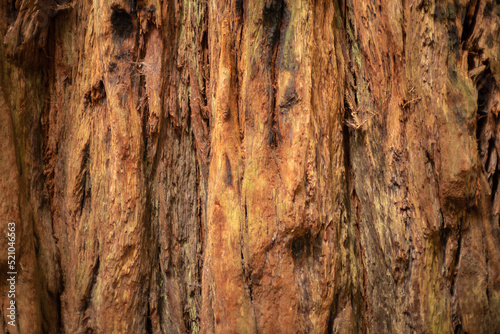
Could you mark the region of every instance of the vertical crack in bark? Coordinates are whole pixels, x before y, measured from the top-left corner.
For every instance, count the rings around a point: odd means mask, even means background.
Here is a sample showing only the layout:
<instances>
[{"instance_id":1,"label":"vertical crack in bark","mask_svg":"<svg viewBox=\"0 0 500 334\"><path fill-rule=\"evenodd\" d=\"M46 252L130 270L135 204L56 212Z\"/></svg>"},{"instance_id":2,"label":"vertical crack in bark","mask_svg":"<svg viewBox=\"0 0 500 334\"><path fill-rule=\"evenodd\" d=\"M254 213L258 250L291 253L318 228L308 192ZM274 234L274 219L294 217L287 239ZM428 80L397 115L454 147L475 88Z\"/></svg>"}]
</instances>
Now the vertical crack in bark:
<instances>
[{"instance_id":1,"label":"vertical crack in bark","mask_svg":"<svg viewBox=\"0 0 500 334\"><path fill-rule=\"evenodd\" d=\"M83 213L84 208L87 203L90 205L91 201L91 184L90 173L87 169L83 177L82 188L83 188L82 193L82 197L80 205L80 215L84 214Z\"/></svg>"},{"instance_id":2,"label":"vertical crack in bark","mask_svg":"<svg viewBox=\"0 0 500 334\"><path fill-rule=\"evenodd\" d=\"M334 330L334 323L337 313L337 306L339 303L339 295L340 294L336 293L331 305L330 304L330 309L328 321L327 333L330 334L331 332L331 334L335 333Z\"/></svg>"},{"instance_id":3,"label":"vertical crack in bark","mask_svg":"<svg viewBox=\"0 0 500 334\"><path fill-rule=\"evenodd\" d=\"M337 264L336 272L346 271L347 281L340 278L336 279L335 296L331 305L328 323L328 333L333 333L339 330L339 326L348 326L344 322L350 323L352 331L361 333L367 311L366 294L367 285L366 271L363 258L364 252L361 241L359 200L356 193L355 187L351 153L352 146L350 140L352 132L347 124L357 105L356 86L356 76L352 54L352 49L354 45L351 22L352 8L348 5L349 0L336 0L336 9L340 16L340 22L336 37L339 41L336 45L343 57L343 63L339 71L343 71L343 79L341 93L341 123L343 159L345 190L343 197L344 206L341 215L341 221L339 225L339 235L345 234L345 238L340 247L341 251L349 254L346 259L347 263ZM340 261L344 260L339 256Z\"/></svg>"},{"instance_id":4,"label":"vertical crack in bark","mask_svg":"<svg viewBox=\"0 0 500 334\"><path fill-rule=\"evenodd\" d=\"M462 242L462 221L460 220L457 226L457 228L458 244L457 249L455 255L455 267L458 267L460 258ZM457 272L456 269L452 277L450 291L451 296L455 296L455 287Z\"/></svg>"},{"instance_id":5,"label":"vertical crack in bark","mask_svg":"<svg viewBox=\"0 0 500 334\"><path fill-rule=\"evenodd\" d=\"M149 299L148 297L147 307L146 322L146 324L145 329L147 334L153 334L153 327L151 317L151 309Z\"/></svg>"},{"instance_id":6,"label":"vertical crack in bark","mask_svg":"<svg viewBox=\"0 0 500 334\"><path fill-rule=\"evenodd\" d=\"M463 44L462 44L464 48L467 48L467 44L474 31L476 25L476 21L481 1L479 0L472 0L467 4L466 13L463 26L463 30L461 39Z\"/></svg>"},{"instance_id":7,"label":"vertical crack in bark","mask_svg":"<svg viewBox=\"0 0 500 334\"><path fill-rule=\"evenodd\" d=\"M91 195L90 172L90 165L89 167L90 159L90 140L88 140L79 156L80 162L80 169L77 175L76 183L74 188L73 193L75 197L77 207L75 212L79 212L81 217L86 203L88 203L87 197L89 199Z\"/></svg>"},{"instance_id":8,"label":"vertical crack in bark","mask_svg":"<svg viewBox=\"0 0 500 334\"><path fill-rule=\"evenodd\" d=\"M226 173L226 185L231 186L233 185L233 178L231 170L231 166L227 153L223 154L225 155Z\"/></svg>"},{"instance_id":9,"label":"vertical crack in bark","mask_svg":"<svg viewBox=\"0 0 500 334\"><path fill-rule=\"evenodd\" d=\"M281 136L276 110L277 106L277 90L278 80L276 76L278 71L276 68L276 61L278 57L282 22L286 4L283 0L271 0L264 5L263 16L263 22L268 35L267 38L267 57L268 67L271 79L270 80L269 114L268 121L269 130L268 141L268 145L275 148L278 147Z\"/></svg>"},{"instance_id":10,"label":"vertical crack in bark","mask_svg":"<svg viewBox=\"0 0 500 334\"><path fill-rule=\"evenodd\" d=\"M491 101L493 95L496 90L496 83L491 73L487 60L484 65L480 65L476 67L477 60L473 60L474 56L469 56L469 74L474 82L477 93L477 115L476 136L478 140L478 148L480 160L491 192L491 202L494 206L499 199L498 194L499 172L498 165L499 155L497 149L497 143L500 139L497 135L500 124L499 120L497 116L498 108L493 101Z\"/></svg>"},{"instance_id":11,"label":"vertical crack in bark","mask_svg":"<svg viewBox=\"0 0 500 334\"><path fill-rule=\"evenodd\" d=\"M252 308L254 307L253 302L254 304L253 289L253 283L251 277L251 270L247 271L246 267L247 268L245 260L244 253L243 248L244 250L244 245L243 236L240 242L241 252L241 262L243 277L248 288L248 290L250 301ZM246 210L246 205L245 208Z\"/></svg>"},{"instance_id":12,"label":"vertical crack in bark","mask_svg":"<svg viewBox=\"0 0 500 334\"><path fill-rule=\"evenodd\" d=\"M157 262L156 271L156 275L158 276L158 280L160 286L158 289L158 299L156 307L157 312L158 316L158 326L160 333L165 333L166 331L164 328L164 321L163 316L165 313L163 307L165 300L163 294L162 286L163 278L162 268L160 258L161 253L160 246L158 246L157 254L156 258Z\"/></svg>"}]
</instances>

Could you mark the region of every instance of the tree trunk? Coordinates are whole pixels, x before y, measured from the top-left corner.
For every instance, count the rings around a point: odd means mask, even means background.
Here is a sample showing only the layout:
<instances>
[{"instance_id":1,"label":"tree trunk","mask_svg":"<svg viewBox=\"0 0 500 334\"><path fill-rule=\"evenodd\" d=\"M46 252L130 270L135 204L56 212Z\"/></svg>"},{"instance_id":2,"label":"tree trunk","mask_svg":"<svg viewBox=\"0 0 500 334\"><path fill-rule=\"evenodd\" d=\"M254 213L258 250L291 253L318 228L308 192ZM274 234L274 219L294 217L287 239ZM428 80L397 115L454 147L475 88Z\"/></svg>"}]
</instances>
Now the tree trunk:
<instances>
[{"instance_id":1,"label":"tree trunk","mask_svg":"<svg viewBox=\"0 0 500 334\"><path fill-rule=\"evenodd\" d=\"M0 86L0 216L3 235L12 221L16 225L16 297L8 297L8 238L0 238L2 333L500 333L500 194L498 164L500 149L500 2L496 0L341 0L331 1L259 0L208 1L176 0L104 1L4 0L0 5ZM8 307L13 299L16 304L15 328L10 323Z\"/></svg>"}]
</instances>

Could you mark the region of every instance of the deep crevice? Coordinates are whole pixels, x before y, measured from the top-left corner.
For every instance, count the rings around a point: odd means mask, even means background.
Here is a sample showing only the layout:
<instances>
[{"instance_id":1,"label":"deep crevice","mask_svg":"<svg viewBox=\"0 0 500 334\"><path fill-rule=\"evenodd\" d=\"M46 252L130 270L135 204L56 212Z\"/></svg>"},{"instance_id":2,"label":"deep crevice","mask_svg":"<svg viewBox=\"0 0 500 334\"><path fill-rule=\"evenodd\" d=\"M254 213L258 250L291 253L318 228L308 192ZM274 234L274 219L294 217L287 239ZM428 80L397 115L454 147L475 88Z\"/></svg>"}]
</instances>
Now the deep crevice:
<instances>
[{"instance_id":1,"label":"deep crevice","mask_svg":"<svg viewBox=\"0 0 500 334\"><path fill-rule=\"evenodd\" d=\"M163 278L160 258L161 250L159 243L158 244L156 257L157 263L157 271L158 281L156 282L160 282L160 285L158 288L158 293L159 297L157 301L156 302L157 306L156 304L158 315L158 321L159 325L160 333L166 333L163 329L163 321L162 319L164 314L162 305L165 301L163 293L163 289L165 289L165 286L161 284L162 281L163 283Z\"/></svg>"},{"instance_id":2,"label":"deep crevice","mask_svg":"<svg viewBox=\"0 0 500 334\"><path fill-rule=\"evenodd\" d=\"M150 304L148 301L147 306L147 313L145 329L147 334L151 334L153 333L153 329L151 317L151 311Z\"/></svg>"},{"instance_id":3,"label":"deep crevice","mask_svg":"<svg viewBox=\"0 0 500 334\"><path fill-rule=\"evenodd\" d=\"M79 182L76 186L76 192L79 197L79 212L82 216L86 204L90 201L91 195L91 184L89 167L90 153L90 142L87 142L85 146L83 151L81 164L80 169L78 176L79 178Z\"/></svg>"},{"instance_id":4,"label":"deep crevice","mask_svg":"<svg viewBox=\"0 0 500 334\"><path fill-rule=\"evenodd\" d=\"M464 332L462 327L461 324L457 324L455 327L454 332L454 334L465 334L465 332Z\"/></svg>"},{"instance_id":5,"label":"deep crevice","mask_svg":"<svg viewBox=\"0 0 500 334\"><path fill-rule=\"evenodd\" d=\"M496 83L491 71L488 60L484 61L480 65L476 65L476 60L480 52L472 51L468 58L469 71L474 82L477 93L477 109L476 132L476 137L478 141L478 148L479 156L485 174L491 187L491 202L494 203L499 181L499 174L497 162L491 159L497 155L495 144L497 140L496 136L498 125L498 119L488 108L492 93L495 89Z\"/></svg>"},{"instance_id":6,"label":"deep crevice","mask_svg":"<svg viewBox=\"0 0 500 334\"><path fill-rule=\"evenodd\" d=\"M337 311L337 307L339 300L339 295L340 294L336 293L330 306L329 316L328 321L327 333L334 333L334 322L336 317Z\"/></svg>"},{"instance_id":7,"label":"deep crevice","mask_svg":"<svg viewBox=\"0 0 500 334\"><path fill-rule=\"evenodd\" d=\"M480 2L481 1L477 0L472 2L467 6L465 20L464 18L463 30L461 38L462 42L465 42L469 40L473 33L480 5ZM472 14L472 10L471 6L474 6L473 12ZM466 43L462 43L463 47L465 47Z\"/></svg>"},{"instance_id":8,"label":"deep crevice","mask_svg":"<svg viewBox=\"0 0 500 334\"><path fill-rule=\"evenodd\" d=\"M233 182L233 180L232 175L230 162L228 156L226 152L225 154L226 172L226 185L231 186L232 186Z\"/></svg>"},{"instance_id":9,"label":"deep crevice","mask_svg":"<svg viewBox=\"0 0 500 334\"><path fill-rule=\"evenodd\" d=\"M112 27L112 31L114 36L120 39L127 39L132 32L133 28L133 24L131 15L125 10L116 6L112 7L112 13L110 19ZM134 7L135 9L135 4Z\"/></svg>"},{"instance_id":10,"label":"deep crevice","mask_svg":"<svg viewBox=\"0 0 500 334\"><path fill-rule=\"evenodd\" d=\"M267 36L267 47L268 45L267 58L268 67L270 74L270 94L268 124L269 124L268 145L274 148L278 148L278 144L281 139L281 133L280 133L276 110L277 106L277 90L276 63L279 51L279 43L281 34L282 22L285 10L285 2L282 0L273 0L266 3L263 10L263 23L268 35Z\"/></svg>"},{"instance_id":11,"label":"deep crevice","mask_svg":"<svg viewBox=\"0 0 500 334\"><path fill-rule=\"evenodd\" d=\"M453 273L450 291L451 296L455 296L455 287L457 271L459 266L460 255L461 251L462 231L461 227L462 223L460 219L457 225L457 233L458 237L457 244L457 249L456 251L454 265L455 263L455 273Z\"/></svg>"},{"instance_id":12,"label":"deep crevice","mask_svg":"<svg viewBox=\"0 0 500 334\"><path fill-rule=\"evenodd\" d=\"M307 248L307 242L304 237L300 237L293 241L293 242L291 246L292 255L295 259L299 258L306 252Z\"/></svg>"},{"instance_id":13,"label":"deep crevice","mask_svg":"<svg viewBox=\"0 0 500 334\"><path fill-rule=\"evenodd\" d=\"M16 8L16 2L17 1L13 0L8 1L11 2L6 6L7 8L7 24L10 26L14 24L18 15L19 11Z\"/></svg>"},{"instance_id":14,"label":"deep crevice","mask_svg":"<svg viewBox=\"0 0 500 334\"><path fill-rule=\"evenodd\" d=\"M299 261L311 255L312 242L311 241L312 237L309 232L305 232L298 235L293 238L290 243L290 249L292 257L295 261Z\"/></svg>"},{"instance_id":15,"label":"deep crevice","mask_svg":"<svg viewBox=\"0 0 500 334\"><path fill-rule=\"evenodd\" d=\"M477 107L478 105L478 114L484 114L488 112L485 110L492 91L495 85L494 79L489 68L487 68L483 74L478 77L476 85L478 92Z\"/></svg>"},{"instance_id":16,"label":"deep crevice","mask_svg":"<svg viewBox=\"0 0 500 334\"><path fill-rule=\"evenodd\" d=\"M236 15L243 18L244 8L243 0L236 0L235 3L235 7Z\"/></svg>"},{"instance_id":17,"label":"deep crevice","mask_svg":"<svg viewBox=\"0 0 500 334\"><path fill-rule=\"evenodd\" d=\"M268 34L268 45L271 50L275 47L280 38L280 34L281 22L283 17L285 6L285 2L282 0L271 0L265 4L263 11L263 20L264 26L267 30ZM271 54L268 54L268 62L271 62Z\"/></svg>"}]
</instances>

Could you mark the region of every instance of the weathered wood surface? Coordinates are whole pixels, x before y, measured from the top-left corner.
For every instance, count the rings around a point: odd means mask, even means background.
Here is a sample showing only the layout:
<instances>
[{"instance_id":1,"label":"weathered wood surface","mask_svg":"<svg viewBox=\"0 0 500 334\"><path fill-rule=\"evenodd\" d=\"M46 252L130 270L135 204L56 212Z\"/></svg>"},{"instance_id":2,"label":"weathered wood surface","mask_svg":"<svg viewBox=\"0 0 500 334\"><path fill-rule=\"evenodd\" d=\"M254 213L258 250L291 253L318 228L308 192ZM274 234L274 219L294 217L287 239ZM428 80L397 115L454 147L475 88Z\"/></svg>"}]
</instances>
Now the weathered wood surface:
<instances>
[{"instance_id":1,"label":"weathered wood surface","mask_svg":"<svg viewBox=\"0 0 500 334\"><path fill-rule=\"evenodd\" d=\"M17 222L17 327L7 326L7 280L1 280L2 333L431 333L500 333L500 197L498 164L500 148L500 4L498 0L370 0L308 1L276 0L194 1L190 0L92 1L7 0L0 2L0 89L0 214L2 231L9 221ZM0 238L0 269L7 271L6 239Z\"/></svg>"}]
</instances>

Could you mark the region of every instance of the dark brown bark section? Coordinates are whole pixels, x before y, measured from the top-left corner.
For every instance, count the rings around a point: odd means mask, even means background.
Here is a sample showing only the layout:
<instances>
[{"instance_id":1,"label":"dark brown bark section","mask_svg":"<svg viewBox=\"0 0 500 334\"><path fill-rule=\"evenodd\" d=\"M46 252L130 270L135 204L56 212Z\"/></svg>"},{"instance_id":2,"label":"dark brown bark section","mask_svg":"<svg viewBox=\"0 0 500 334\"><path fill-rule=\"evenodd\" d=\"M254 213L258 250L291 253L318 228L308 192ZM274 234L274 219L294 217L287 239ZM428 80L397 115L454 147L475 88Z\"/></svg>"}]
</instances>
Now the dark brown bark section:
<instances>
[{"instance_id":1,"label":"dark brown bark section","mask_svg":"<svg viewBox=\"0 0 500 334\"><path fill-rule=\"evenodd\" d=\"M0 99L0 178L2 230L10 220L17 222L18 309L17 328L7 327L5 281L2 277L2 331L11 333L104 332L160 333L363 332L446 332L489 333L500 331L499 149L500 5L497 1L310 1L101 1L87 2L27 0L0 3L0 62L2 95ZM2 251L0 269L6 273L6 252Z\"/></svg>"}]
</instances>

